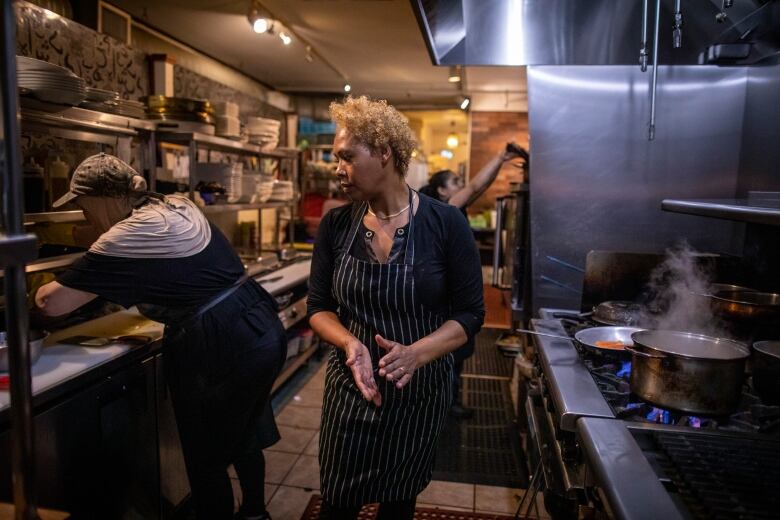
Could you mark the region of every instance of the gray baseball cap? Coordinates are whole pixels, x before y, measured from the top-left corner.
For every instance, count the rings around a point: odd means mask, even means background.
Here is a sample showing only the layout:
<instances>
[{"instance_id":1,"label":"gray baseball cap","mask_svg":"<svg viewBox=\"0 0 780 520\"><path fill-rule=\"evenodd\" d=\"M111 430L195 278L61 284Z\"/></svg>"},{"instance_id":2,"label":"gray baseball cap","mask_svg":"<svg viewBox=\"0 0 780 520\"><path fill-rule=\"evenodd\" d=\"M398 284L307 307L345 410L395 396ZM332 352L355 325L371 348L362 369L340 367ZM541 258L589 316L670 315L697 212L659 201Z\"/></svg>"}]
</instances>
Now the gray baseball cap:
<instances>
[{"instance_id":1,"label":"gray baseball cap","mask_svg":"<svg viewBox=\"0 0 780 520\"><path fill-rule=\"evenodd\" d=\"M134 183L133 178L141 175L129 165L115 156L101 153L89 157L79 164L74 171L70 184L69 191L51 205L58 208L80 196L100 196L114 198L120 198L125 197L134 192L139 193L138 189L133 187Z\"/></svg>"}]
</instances>

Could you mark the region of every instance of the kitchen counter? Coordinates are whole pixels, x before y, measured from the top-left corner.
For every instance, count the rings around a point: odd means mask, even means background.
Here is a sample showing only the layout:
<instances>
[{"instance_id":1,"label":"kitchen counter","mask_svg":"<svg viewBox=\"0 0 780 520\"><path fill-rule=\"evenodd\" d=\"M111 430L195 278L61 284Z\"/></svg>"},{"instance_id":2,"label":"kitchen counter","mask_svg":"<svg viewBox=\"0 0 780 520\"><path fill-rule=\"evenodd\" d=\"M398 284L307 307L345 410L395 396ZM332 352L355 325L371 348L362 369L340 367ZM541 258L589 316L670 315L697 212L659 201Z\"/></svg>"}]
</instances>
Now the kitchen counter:
<instances>
[{"instance_id":1,"label":"kitchen counter","mask_svg":"<svg viewBox=\"0 0 780 520\"><path fill-rule=\"evenodd\" d=\"M32 387L35 405L55 397L61 392L50 392L57 387L75 379L87 372L106 366L133 351L139 356L147 355L160 348L163 331L163 325L145 318L138 313L137 309L132 309L115 313L55 332L46 339L40 359L32 366ZM113 337L132 334L149 336L154 341L142 347L132 346L126 343L118 343L100 347L84 347L59 343L59 340L78 335L101 336ZM10 407L10 396L8 391L0 391L0 412L4 412Z\"/></svg>"},{"instance_id":2,"label":"kitchen counter","mask_svg":"<svg viewBox=\"0 0 780 520\"><path fill-rule=\"evenodd\" d=\"M36 407L110 373L123 365L154 354L162 348L163 325L145 318L133 308L109 315L55 332L47 338L41 357L32 367L32 390ZM310 260L306 259L256 277L263 287L274 296L306 280L309 276ZM144 335L152 338L152 343L140 347L119 342L101 347L87 347L63 344L58 341L77 335L112 337L131 335ZM10 405L9 391L0 391L0 428L7 420L7 412Z\"/></svg>"}]
</instances>

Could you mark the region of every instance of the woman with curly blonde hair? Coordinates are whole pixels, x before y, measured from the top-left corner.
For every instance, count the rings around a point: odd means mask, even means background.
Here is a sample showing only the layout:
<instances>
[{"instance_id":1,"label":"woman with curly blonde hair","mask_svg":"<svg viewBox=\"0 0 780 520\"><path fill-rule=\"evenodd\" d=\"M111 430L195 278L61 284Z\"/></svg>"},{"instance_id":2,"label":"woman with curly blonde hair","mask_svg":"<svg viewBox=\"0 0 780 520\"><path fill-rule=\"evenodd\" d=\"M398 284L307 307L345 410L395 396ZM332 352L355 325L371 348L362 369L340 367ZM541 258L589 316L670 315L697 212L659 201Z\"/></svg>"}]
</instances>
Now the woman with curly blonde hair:
<instances>
[{"instance_id":1,"label":"woman with curly blonde hair","mask_svg":"<svg viewBox=\"0 0 780 520\"><path fill-rule=\"evenodd\" d=\"M321 222L314 251L308 304L311 325L321 338L335 346L328 362L320 441L320 476L323 501L321 519L355 519L363 504L380 502L378 519L413 519L416 497L430 482L436 442L452 399L452 352L479 332L484 316L479 254L468 224L458 209L411 190L404 179L415 142L406 119L385 101L351 97L331 104L330 113L337 126L333 152L338 161L337 175L342 189L353 202L329 212Z\"/></svg>"}]
</instances>

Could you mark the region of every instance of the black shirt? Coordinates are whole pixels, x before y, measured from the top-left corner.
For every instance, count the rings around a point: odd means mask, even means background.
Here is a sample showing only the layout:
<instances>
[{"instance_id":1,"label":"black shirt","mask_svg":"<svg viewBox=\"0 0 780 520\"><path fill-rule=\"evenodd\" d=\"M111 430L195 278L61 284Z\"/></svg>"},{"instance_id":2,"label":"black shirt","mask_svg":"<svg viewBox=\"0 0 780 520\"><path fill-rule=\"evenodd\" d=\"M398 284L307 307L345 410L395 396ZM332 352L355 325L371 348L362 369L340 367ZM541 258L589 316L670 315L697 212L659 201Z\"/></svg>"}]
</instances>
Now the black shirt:
<instances>
[{"instance_id":1,"label":"black shirt","mask_svg":"<svg viewBox=\"0 0 780 520\"><path fill-rule=\"evenodd\" d=\"M468 223L457 208L420 194L420 202L414 218L413 240L415 249L414 268L414 279L417 292L425 305L433 311L461 324L470 340L478 332L484 320L483 286L479 253ZM310 290L307 304L309 316L321 311L339 312L332 286L332 280L336 259L345 243L355 209L359 202L332 209L321 221L314 249L310 279ZM371 258L366 241L357 236L349 254L366 261ZM397 231L394 243L399 239Z\"/></svg>"},{"instance_id":2,"label":"black shirt","mask_svg":"<svg viewBox=\"0 0 780 520\"><path fill-rule=\"evenodd\" d=\"M235 283L244 273L243 265L226 238L211 222L211 240L204 250L194 255L176 258L127 258L110 256L88 252L57 278L58 282L67 287L94 293L105 299L126 307L141 304L146 304L186 313L203 305L218 293Z\"/></svg>"}]
</instances>

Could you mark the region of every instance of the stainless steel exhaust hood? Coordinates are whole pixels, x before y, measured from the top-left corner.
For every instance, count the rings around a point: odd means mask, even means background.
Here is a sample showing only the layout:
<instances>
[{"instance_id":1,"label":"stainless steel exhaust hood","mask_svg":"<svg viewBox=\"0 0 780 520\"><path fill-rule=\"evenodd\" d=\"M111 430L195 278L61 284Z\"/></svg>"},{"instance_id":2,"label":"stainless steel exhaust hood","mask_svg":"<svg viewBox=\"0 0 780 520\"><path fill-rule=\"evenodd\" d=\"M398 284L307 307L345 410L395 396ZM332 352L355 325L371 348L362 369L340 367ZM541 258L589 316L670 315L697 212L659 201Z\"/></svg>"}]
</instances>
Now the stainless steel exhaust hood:
<instances>
[{"instance_id":1,"label":"stainless steel exhaust hood","mask_svg":"<svg viewBox=\"0 0 780 520\"><path fill-rule=\"evenodd\" d=\"M635 65L639 63L644 4L649 4L648 25L652 25L654 1L642 0L411 0L433 63L439 65ZM663 65L718 64L745 65L755 63L780 52L780 0L661 0L658 62ZM680 48L672 47L676 8L679 3L682 19Z\"/></svg>"}]
</instances>

